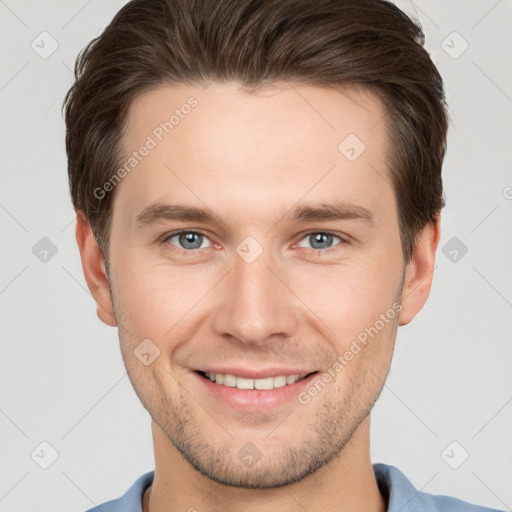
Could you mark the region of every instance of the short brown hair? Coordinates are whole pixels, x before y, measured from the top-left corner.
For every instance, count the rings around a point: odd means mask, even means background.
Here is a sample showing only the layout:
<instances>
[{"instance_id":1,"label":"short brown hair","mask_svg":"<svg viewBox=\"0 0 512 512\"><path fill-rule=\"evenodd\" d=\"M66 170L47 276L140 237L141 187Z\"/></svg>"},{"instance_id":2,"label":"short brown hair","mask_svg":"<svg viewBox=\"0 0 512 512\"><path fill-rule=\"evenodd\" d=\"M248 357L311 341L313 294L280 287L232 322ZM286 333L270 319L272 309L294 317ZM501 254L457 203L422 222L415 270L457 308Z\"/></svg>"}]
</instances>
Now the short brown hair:
<instances>
[{"instance_id":1,"label":"short brown hair","mask_svg":"<svg viewBox=\"0 0 512 512\"><path fill-rule=\"evenodd\" d=\"M208 85L212 80L237 82L249 91L284 81L295 83L335 87L344 85L368 88L383 101L387 114L385 121L391 142L387 164L397 203L404 263L409 263L417 235L426 224L433 221L445 204L441 173L445 150L448 119L441 76L423 46L424 38L421 28L389 1L380 0L133 0L122 7L102 34L91 41L79 55L75 64L75 81L65 97L66 144L70 190L74 209L83 213L88 221L108 265L108 252L114 190L99 200L93 192L111 177L122 162L121 147L122 131L130 103L140 94L162 84Z\"/></svg>"}]
</instances>

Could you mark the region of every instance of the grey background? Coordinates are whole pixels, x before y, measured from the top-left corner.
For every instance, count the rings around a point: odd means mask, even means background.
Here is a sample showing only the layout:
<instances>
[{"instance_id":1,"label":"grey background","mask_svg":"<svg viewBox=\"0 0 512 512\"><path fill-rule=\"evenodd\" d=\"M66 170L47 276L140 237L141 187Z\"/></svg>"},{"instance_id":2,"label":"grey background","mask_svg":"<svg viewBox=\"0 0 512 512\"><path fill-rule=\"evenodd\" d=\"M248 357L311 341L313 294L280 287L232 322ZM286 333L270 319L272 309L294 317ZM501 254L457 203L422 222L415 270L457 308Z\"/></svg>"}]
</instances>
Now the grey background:
<instances>
[{"instance_id":1,"label":"grey background","mask_svg":"<svg viewBox=\"0 0 512 512\"><path fill-rule=\"evenodd\" d=\"M105 326L97 319L95 304L86 287L74 235L74 214L68 194L63 121L60 110L63 98L73 79L71 70L78 51L105 26L124 1L105 0L40 1L0 0L1 65L0 70L0 160L1 164L0 219L2 238L0 286L1 342L0 374L1 386L0 428L1 444L0 511L80 511L123 494L139 475L154 468L149 416L133 393L121 359L116 329ZM511 159L512 82L510 69L512 4L511 0L425 1L405 4L407 11L418 16L426 33L427 47L445 79L451 118L449 149L443 172L448 203L442 218L442 235L430 300L411 325L400 328L389 378L372 415L372 460L398 466L419 490L436 494L448 494L483 505L510 510L512 506L512 235L512 188ZM53 43L43 32L47 31L59 46L48 56Z\"/></svg>"}]
</instances>

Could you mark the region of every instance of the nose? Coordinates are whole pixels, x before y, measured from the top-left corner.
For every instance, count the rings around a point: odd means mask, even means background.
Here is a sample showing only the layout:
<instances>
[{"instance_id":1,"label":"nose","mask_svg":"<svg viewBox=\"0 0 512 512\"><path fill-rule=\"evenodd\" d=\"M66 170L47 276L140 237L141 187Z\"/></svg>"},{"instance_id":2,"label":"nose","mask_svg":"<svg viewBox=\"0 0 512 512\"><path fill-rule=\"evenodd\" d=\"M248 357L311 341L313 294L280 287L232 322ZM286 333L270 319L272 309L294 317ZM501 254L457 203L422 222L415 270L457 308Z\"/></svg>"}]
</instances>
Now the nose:
<instances>
[{"instance_id":1,"label":"nose","mask_svg":"<svg viewBox=\"0 0 512 512\"><path fill-rule=\"evenodd\" d=\"M285 272L268 254L265 250L255 261L248 263L236 253L234 257L234 266L225 278L217 296L216 306L212 317L213 321L213 328L217 334L226 338L234 338L245 345L256 345L263 344L271 339L292 337L295 333L298 323L299 300L288 287Z\"/></svg>"}]
</instances>

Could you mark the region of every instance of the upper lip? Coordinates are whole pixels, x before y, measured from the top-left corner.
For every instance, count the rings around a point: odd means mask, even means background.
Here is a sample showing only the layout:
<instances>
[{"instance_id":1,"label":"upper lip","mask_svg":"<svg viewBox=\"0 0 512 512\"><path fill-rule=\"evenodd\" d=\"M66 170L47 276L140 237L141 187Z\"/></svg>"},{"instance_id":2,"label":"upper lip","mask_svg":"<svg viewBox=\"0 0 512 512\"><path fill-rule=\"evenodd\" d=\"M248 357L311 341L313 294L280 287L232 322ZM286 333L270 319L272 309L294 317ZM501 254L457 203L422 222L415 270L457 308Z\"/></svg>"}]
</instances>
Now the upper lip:
<instances>
[{"instance_id":1,"label":"upper lip","mask_svg":"<svg viewBox=\"0 0 512 512\"><path fill-rule=\"evenodd\" d=\"M270 368L258 370L254 369L227 367L217 367L211 368L197 369L195 370L207 373L211 373L230 374L239 377L251 379L260 379L279 376L300 375L306 375L315 371L301 368Z\"/></svg>"}]
</instances>

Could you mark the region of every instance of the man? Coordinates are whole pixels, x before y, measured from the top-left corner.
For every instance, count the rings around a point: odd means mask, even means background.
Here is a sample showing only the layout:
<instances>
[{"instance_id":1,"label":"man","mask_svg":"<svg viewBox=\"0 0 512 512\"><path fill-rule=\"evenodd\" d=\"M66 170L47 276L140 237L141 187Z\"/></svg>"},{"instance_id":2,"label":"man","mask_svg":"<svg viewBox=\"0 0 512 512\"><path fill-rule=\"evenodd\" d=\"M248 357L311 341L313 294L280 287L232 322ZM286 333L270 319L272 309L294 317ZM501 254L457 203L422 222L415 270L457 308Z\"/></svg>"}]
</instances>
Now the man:
<instances>
[{"instance_id":1,"label":"man","mask_svg":"<svg viewBox=\"0 0 512 512\"><path fill-rule=\"evenodd\" d=\"M65 100L70 189L77 216L76 234L86 281L97 304L97 315L106 324L118 328L123 360L136 393L151 416L156 470L140 477L123 497L93 509L105 511L141 510L155 512L187 510L363 511L449 510L480 512L488 509L455 499L418 492L398 468L370 461L370 412L387 378L398 326L407 325L425 304L429 294L440 231L439 215L444 203L441 174L447 127L442 80L422 45L422 31L398 9L384 0L134 0L125 5L100 37L89 44L76 63L76 81Z\"/></svg>"}]
</instances>

